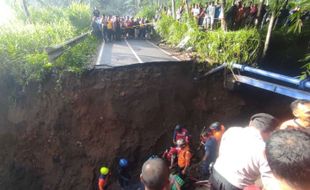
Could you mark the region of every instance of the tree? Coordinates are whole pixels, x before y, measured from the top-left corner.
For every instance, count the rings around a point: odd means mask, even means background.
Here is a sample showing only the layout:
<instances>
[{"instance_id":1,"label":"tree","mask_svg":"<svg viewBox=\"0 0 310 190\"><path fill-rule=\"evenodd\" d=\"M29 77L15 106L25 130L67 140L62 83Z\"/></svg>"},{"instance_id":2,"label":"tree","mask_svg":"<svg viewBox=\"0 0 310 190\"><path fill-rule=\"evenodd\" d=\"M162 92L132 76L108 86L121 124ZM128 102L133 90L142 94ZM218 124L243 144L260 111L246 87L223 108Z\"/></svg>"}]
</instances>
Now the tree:
<instances>
[{"instance_id":1,"label":"tree","mask_svg":"<svg viewBox=\"0 0 310 190\"><path fill-rule=\"evenodd\" d=\"M171 0L172 5L172 9L171 9L172 11L172 15L175 20L176 18L176 9L175 0Z\"/></svg>"},{"instance_id":2,"label":"tree","mask_svg":"<svg viewBox=\"0 0 310 190\"><path fill-rule=\"evenodd\" d=\"M21 1L24 12L28 22L31 22L30 18L30 14L28 9L28 5L26 0L23 0Z\"/></svg>"},{"instance_id":3,"label":"tree","mask_svg":"<svg viewBox=\"0 0 310 190\"><path fill-rule=\"evenodd\" d=\"M221 0L221 12L222 16L221 21L221 28L223 31L227 31L227 25L225 17L225 12L226 0Z\"/></svg>"},{"instance_id":4,"label":"tree","mask_svg":"<svg viewBox=\"0 0 310 190\"><path fill-rule=\"evenodd\" d=\"M284 5L286 0L276 0L271 2L270 1L271 16L269 23L266 37L263 51L262 58L264 58L268 50L269 46L269 44L272 33L274 22L277 16L279 16L281 8L283 8Z\"/></svg>"},{"instance_id":5,"label":"tree","mask_svg":"<svg viewBox=\"0 0 310 190\"><path fill-rule=\"evenodd\" d=\"M258 8L257 14L255 22L256 28L260 28L258 27L262 24L261 23L263 17L262 12L263 14L263 9L265 1L266 0L260 0L260 2Z\"/></svg>"}]
</instances>

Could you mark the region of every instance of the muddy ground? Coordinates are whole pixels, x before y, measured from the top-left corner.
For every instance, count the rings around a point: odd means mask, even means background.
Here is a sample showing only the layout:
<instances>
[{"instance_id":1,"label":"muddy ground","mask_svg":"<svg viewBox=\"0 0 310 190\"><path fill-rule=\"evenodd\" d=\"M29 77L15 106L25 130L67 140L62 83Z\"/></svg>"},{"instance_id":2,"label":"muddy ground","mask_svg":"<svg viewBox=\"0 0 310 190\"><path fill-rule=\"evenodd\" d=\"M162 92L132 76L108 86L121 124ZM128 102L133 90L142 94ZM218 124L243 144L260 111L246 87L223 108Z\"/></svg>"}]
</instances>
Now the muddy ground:
<instances>
[{"instance_id":1,"label":"muddy ground","mask_svg":"<svg viewBox=\"0 0 310 190\"><path fill-rule=\"evenodd\" d=\"M291 99L247 87L243 87L236 91L229 91L223 88L223 73L218 73L201 80L193 80L192 63L149 63L105 70L92 70L81 76L66 76L61 84L56 88L56 79L51 78L42 85L32 84L16 96L11 95L12 84L7 80L1 81L0 104L0 189L5 190L29 189L34 190L71 190L91 190L96 188L99 167L103 164L108 166L114 171L116 164L116 160L121 156L129 158L134 175L138 175L141 165L150 155L159 153L171 144L172 133L174 126L178 123L185 124L193 136L193 140L198 143L198 136L203 126L217 120L223 121L226 126L237 125L245 125L250 115L259 112L267 112L275 115L282 119L290 117L288 106ZM110 189L119 189L116 184Z\"/></svg>"}]
</instances>

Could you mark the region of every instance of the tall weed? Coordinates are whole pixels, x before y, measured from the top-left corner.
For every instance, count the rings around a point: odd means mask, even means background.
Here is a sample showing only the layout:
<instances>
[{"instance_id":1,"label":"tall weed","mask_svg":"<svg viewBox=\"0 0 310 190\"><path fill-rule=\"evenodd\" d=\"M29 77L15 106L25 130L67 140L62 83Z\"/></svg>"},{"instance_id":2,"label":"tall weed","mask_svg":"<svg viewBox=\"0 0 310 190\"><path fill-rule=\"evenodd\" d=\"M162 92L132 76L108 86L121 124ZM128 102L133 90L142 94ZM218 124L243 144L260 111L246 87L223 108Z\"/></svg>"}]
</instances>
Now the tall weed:
<instances>
[{"instance_id":1,"label":"tall weed","mask_svg":"<svg viewBox=\"0 0 310 190\"><path fill-rule=\"evenodd\" d=\"M26 23L21 20L18 22L5 26L0 29L0 78L5 75L11 76L19 85L26 85L32 81L43 81L51 72L58 73L65 71L76 72L82 72L85 67L90 63L90 57L96 49L99 42L95 41L92 37L88 37L84 42L82 42L75 47L66 51L56 63L50 63L46 52L44 51L45 47L53 46L61 43L80 34L83 31L87 30L90 24L91 11L87 5L73 4L66 8L60 8L54 7L47 9L30 9L32 24Z\"/></svg>"},{"instance_id":2,"label":"tall weed","mask_svg":"<svg viewBox=\"0 0 310 190\"><path fill-rule=\"evenodd\" d=\"M252 63L256 60L261 49L261 37L259 33L256 29L244 29L236 31L224 32L220 30L214 31L204 31L197 26L196 22L193 18L186 15L182 18L182 22L176 21L171 17L164 15L160 19L156 24L156 29L160 36L169 43L175 46L181 42L185 37L189 38L189 39L186 45L188 47L192 47L202 62L206 60L213 60L210 64L217 63L228 63L232 62L245 63Z\"/></svg>"}]
</instances>

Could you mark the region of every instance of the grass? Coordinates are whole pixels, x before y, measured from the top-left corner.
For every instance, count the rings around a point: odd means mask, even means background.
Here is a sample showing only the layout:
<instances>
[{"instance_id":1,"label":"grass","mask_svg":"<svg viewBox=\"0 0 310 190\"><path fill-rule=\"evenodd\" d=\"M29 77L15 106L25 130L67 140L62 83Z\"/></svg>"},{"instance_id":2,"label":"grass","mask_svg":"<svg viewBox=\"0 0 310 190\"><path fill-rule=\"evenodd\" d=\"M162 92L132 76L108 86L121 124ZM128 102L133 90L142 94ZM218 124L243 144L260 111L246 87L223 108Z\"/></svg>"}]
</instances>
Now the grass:
<instances>
[{"instance_id":1,"label":"grass","mask_svg":"<svg viewBox=\"0 0 310 190\"><path fill-rule=\"evenodd\" d=\"M213 60L208 64L216 64L236 62L241 63L254 63L258 56L261 49L261 37L259 33L256 29L244 29L236 31L224 32L220 30L206 32L199 29L196 24L194 19L187 16L184 17L182 22L178 22L171 17L164 15L162 15L161 19L157 22L156 26L156 30L164 40L170 44L175 46L181 42L185 37L189 38L189 40L185 47L192 47L195 51L198 56L200 61L204 62L207 60Z\"/></svg>"},{"instance_id":2,"label":"grass","mask_svg":"<svg viewBox=\"0 0 310 190\"><path fill-rule=\"evenodd\" d=\"M26 85L33 81L44 81L51 73L56 74L66 71L78 73L83 72L86 67L90 64L90 57L94 52L99 42L92 37L88 37L82 42L75 47L67 51L57 60L53 63L49 62L48 57L44 49L49 46L60 44L67 40L76 36L89 29L91 14L90 8L86 5L80 4L73 4L69 7L65 8L59 8L55 7L43 9L36 9L30 8L31 19L31 25L21 19L16 23L2 27L0 31L0 56L1 60L0 65L0 76L8 75L21 85Z\"/></svg>"}]
</instances>

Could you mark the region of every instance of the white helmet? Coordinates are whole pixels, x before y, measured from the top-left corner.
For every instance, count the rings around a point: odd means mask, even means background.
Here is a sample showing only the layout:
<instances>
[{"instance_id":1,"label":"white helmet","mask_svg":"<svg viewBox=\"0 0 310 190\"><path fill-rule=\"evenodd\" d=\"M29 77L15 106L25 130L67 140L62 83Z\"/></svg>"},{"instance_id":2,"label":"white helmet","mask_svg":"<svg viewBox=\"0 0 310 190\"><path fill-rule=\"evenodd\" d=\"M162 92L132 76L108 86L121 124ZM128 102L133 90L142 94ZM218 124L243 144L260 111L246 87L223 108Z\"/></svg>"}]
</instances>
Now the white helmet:
<instances>
[{"instance_id":1,"label":"white helmet","mask_svg":"<svg viewBox=\"0 0 310 190\"><path fill-rule=\"evenodd\" d=\"M183 139L178 139L176 143L178 147L179 146L185 145L185 140Z\"/></svg>"}]
</instances>

